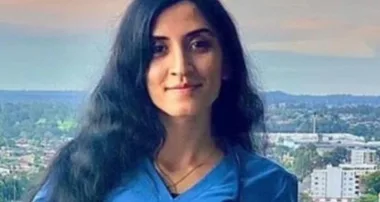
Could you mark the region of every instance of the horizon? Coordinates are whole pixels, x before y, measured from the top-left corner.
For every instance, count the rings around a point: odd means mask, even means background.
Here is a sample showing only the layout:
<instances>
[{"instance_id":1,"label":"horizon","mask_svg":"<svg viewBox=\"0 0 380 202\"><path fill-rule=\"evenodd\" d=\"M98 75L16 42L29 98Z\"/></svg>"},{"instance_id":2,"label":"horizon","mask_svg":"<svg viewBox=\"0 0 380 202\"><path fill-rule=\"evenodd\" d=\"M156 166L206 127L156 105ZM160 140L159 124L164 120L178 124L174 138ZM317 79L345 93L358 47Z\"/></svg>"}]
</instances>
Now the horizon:
<instances>
[{"instance_id":1,"label":"horizon","mask_svg":"<svg viewBox=\"0 0 380 202\"><path fill-rule=\"evenodd\" d=\"M274 90L276 91L259 91L259 93L269 94L270 93L280 93L292 96L309 96L318 97L337 96L344 96L363 97L373 97L380 98L380 95L372 95L352 94L298 94L282 91L278 91ZM5 92L14 92L33 93L35 92L48 93L88 93L92 91L80 90L72 90L68 89L64 90L56 90L42 89L38 90L30 89L10 89L12 90L6 89L1 89L0 87L0 93Z\"/></svg>"},{"instance_id":2,"label":"horizon","mask_svg":"<svg viewBox=\"0 0 380 202\"><path fill-rule=\"evenodd\" d=\"M244 0L222 0L237 24L243 45L248 54L249 67L254 69L259 88L265 91L282 91L290 94L323 95L346 94L376 96L380 96L380 80L377 75L380 75L380 13L380 1L365 0L369 3L358 4L353 0L337 0L326 2L286 0L279 2L275 0L262 1L254 0L248 2ZM54 4L44 0L1 0L0 5L0 47L7 47L0 50L0 89L15 90L80 90L89 91L98 79L105 66L115 31L124 9L128 4L128 0L87 0L70 1L66 0L56 0Z\"/></svg>"}]
</instances>

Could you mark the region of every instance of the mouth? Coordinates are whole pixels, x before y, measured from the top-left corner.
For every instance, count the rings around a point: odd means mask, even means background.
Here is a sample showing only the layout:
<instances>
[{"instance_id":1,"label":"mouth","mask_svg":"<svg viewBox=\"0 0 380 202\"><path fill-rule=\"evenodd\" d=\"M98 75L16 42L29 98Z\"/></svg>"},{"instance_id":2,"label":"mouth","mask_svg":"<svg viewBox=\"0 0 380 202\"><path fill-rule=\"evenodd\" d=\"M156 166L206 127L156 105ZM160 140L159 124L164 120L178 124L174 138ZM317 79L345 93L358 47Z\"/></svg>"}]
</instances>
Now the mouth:
<instances>
[{"instance_id":1,"label":"mouth","mask_svg":"<svg viewBox=\"0 0 380 202\"><path fill-rule=\"evenodd\" d=\"M194 90L200 87L202 87L202 84L181 84L183 85L179 85L171 87L168 87L164 90L175 90L179 91L190 90Z\"/></svg>"}]
</instances>

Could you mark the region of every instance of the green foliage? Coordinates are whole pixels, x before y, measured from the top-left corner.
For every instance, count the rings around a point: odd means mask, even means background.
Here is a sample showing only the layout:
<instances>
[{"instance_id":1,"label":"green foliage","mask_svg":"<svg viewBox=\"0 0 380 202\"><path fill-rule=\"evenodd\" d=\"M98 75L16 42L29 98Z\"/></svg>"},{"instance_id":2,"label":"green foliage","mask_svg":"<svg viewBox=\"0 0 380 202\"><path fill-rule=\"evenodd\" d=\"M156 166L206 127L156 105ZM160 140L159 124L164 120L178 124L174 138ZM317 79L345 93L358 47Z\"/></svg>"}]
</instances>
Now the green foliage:
<instances>
[{"instance_id":1,"label":"green foliage","mask_svg":"<svg viewBox=\"0 0 380 202\"><path fill-rule=\"evenodd\" d=\"M300 202L312 202L312 200L311 196L310 196L306 193L301 193L300 198Z\"/></svg>"},{"instance_id":2,"label":"green foliage","mask_svg":"<svg viewBox=\"0 0 380 202\"><path fill-rule=\"evenodd\" d=\"M288 147L281 145L279 145L275 147L273 153L274 151L274 155L277 157L278 161L282 161L282 157L290 153L291 151L292 150Z\"/></svg>"},{"instance_id":3,"label":"green foliage","mask_svg":"<svg viewBox=\"0 0 380 202\"><path fill-rule=\"evenodd\" d=\"M322 160L318 153L317 153L315 145L311 144L306 145L308 146L302 146L296 149L295 153L294 166L294 171L300 180L302 180L308 175L316 168L321 167L322 163Z\"/></svg>"},{"instance_id":4,"label":"green foliage","mask_svg":"<svg viewBox=\"0 0 380 202\"><path fill-rule=\"evenodd\" d=\"M16 200L20 200L20 199L28 187L29 181L26 176L7 176L5 177L1 177L0 180L0 202L3 201L7 201L7 202Z\"/></svg>"},{"instance_id":5,"label":"green foliage","mask_svg":"<svg viewBox=\"0 0 380 202\"><path fill-rule=\"evenodd\" d=\"M281 164L287 169L292 172L294 172L293 167L293 162L290 161L286 159L285 160L285 156L291 156L292 150L292 149L286 146L281 145L277 145L279 146L274 147L272 153L273 151L272 157L273 155L273 160L280 163Z\"/></svg>"},{"instance_id":6,"label":"green foliage","mask_svg":"<svg viewBox=\"0 0 380 202\"><path fill-rule=\"evenodd\" d=\"M77 128L75 106L68 104L52 102L36 103L30 102L32 103L0 103L0 107L2 111L0 114L0 135L4 138L0 138L0 146L4 144L4 139L6 138L10 138L14 139L21 136L28 138L40 137L48 133L58 136L67 135L73 135L73 131ZM10 141L12 140L6 139Z\"/></svg>"},{"instance_id":7,"label":"green foliage","mask_svg":"<svg viewBox=\"0 0 380 202\"><path fill-rule=\"evenodd\" d=\"M380 171L379 171L372 173L364 177L362 181L365 187L365 193L376 195L379 193L380 193Z\"/></svg>"},{"instance_id":8,"label":"green foliage","mask_svg":"<svg viewBox=\"0 0 380 202\"><path fill-rule=\"evenodd\" d=\"M59 120L58 122L57 120L57 125L58 129L62 131L67 132L71 131L71 130L76 128L77 126L76 122L72 120L62 120L64 121Z\"/></svg>"},{"instance_id":9,"label":"green foliage","mask_svg":"<svg viewBox=\"0 0 380 202\"><path fill-rule=\"evenodd\" d=\"M356 201L359 202L378 202L378 197L375 195L370 194L366 194L362 196Z\"/></svg>"},{"instance_id":10,"label":"green foliage","mask_svg":"<svg viewBox=\"0 0 380 202\"><path fill-rule=\"evenodd\" d=\"M33 172L43 169L45 163L43 159L44 151L46 145L50 145L50 149L55 149L54 143L58 146L59 140L63 137L69 137L73 135L77 127L75 106L69 104L54 102L31 102L9 103L4 103L0 102L0 146L11 152L11 156L0 156L0 166L4 168L15 168L20 162L19 157L25 155L27 151L33 151L34 156L33 167L33 171L27 174L13 174L4 177L0 177L0 202L9 202L15 200L20 200L20 198L25 192L29 185L35 178ZM31 147L27 150L20 148L15 144L21 140L26 141Z\"/></svg>"},{"instance_id":11,"label":"green foliage","mask_svg":"<svg viewBox=\"0 0 380 202\"><path fill-rule=\"evenodd\" d=\"M380 140L380 126L379 122L380 112L380 106L362 105L353 105L328 107L324 105L318 106L310 106L301 103L299 104L286 104L286 107L273 105L269 108L267 121L268 131L273 132L313 132L313 115L316 114L317 126L317 133L350 133L355 135L364 137L367 140Z\"/></svg>"},{"instance_id":12,"label":"green foliage","mask_svg":"<svg viewBox=\"0 0 380 202\"><path fill-rule=\"evenodd\" d=\"M349 160L349 154L350 154L349 150L343 147L338 147L333 150L333 151L325 153L322 158L323 164L325 165L330 164L334 166L337 166L342 163L350 161Z\"/></svg>"}]
</instances>

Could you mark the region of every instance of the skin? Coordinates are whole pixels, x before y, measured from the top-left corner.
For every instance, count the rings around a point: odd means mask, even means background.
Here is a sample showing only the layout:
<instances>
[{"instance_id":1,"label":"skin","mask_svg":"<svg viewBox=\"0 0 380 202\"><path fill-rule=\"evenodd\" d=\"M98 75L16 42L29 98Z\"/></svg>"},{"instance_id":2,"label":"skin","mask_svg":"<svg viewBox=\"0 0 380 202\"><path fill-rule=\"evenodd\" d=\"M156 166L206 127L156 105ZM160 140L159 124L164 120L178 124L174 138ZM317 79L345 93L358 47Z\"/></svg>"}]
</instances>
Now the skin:
<instances>
[{"instance_id":1,"label":"skin","mask_svg":"<svg viewBox=\"0 0 380 202\"><path fill-rule=\"evenodd\" d=\"M224 155L211 137L211 107L219 94L223 75L222 54L220 45L213 31L194 4L188 1L182 1L165 10L158 18L152 33L154 38L153 57L147 75L147 85L149 94L153 102L160 111L160 118L167 130L167 138L157 156L156 163L164 173L160 173L164 176L166 182L170 184L179 180L200 163L205 163L170 191L179 193L184 192L193 186L219 162Z\"/></svg>"}]
</instances>

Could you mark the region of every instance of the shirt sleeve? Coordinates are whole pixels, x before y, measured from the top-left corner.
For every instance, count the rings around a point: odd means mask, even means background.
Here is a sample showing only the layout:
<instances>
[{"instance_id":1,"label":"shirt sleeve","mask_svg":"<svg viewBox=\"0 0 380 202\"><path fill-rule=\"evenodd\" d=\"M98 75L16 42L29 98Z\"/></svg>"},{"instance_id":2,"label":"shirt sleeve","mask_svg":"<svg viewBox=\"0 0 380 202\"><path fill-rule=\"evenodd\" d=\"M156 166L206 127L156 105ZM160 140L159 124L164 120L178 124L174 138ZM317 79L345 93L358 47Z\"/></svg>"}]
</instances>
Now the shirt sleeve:
<instances>
[{"instance_id":1,"label":"shirt sleeve","mask_svg":"<svg viewBox=\"0 0 380 202\"><path fill-rule=\"evenodd\" d=\"M288 172L288 174L284 176L281 180L281 186L279 190L274 198L272 202L298 202L298 182L297 177L292 174L289 174Z\"/></svg>"}]
</instances>

